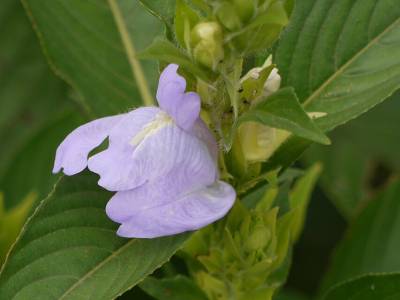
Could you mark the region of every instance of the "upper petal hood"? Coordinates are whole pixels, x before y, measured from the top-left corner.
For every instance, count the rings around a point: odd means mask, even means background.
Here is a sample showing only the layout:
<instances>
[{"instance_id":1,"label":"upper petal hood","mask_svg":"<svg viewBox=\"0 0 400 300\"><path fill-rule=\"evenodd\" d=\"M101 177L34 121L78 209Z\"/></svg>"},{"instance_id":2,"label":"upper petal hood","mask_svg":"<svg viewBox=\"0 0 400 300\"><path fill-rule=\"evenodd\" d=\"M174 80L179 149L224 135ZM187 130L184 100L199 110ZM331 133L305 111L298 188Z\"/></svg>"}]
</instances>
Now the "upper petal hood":
<instances>
[{"instance_id":1,"label":"upper petal hood","mask_svg":"<svg viewBox=\"0 0 400 300\"><path fill-rule=\"evenodd\" d=\"M190 130L199 117L201 104L200 98L198 94L193 92L189 92L185 93L186 83L185 79L177 73L179 66L175 64L170 64L165 68L160 77L159 84L156 97L161 108L173 118L178 126L185 130Z\"/></svg>"},{"instance_id":2,"label":"upper petal hood","mask_svg":"<svg viewBox=\"0 0 400 300\"><path fill-rule=\"evenodd\" d=\"M130 143L114 143L112 134L110 137L110 145L108 149L94 156L89 159L89 169L101 176L98 184L111 191L118 191L129 190L139 186L146 182L165 176L175 169L179 166L183 166L188 174L194 173L201 169L204 173L203 180L200 184L209 184L215 181L217 174L217 169L215 163L205 143L192 134L186 132L172 122L159 127L155 127L154 131L150 131L140 140L138 144L133 144L137 139L134 137Z\"/></svg>"}]
</instances>

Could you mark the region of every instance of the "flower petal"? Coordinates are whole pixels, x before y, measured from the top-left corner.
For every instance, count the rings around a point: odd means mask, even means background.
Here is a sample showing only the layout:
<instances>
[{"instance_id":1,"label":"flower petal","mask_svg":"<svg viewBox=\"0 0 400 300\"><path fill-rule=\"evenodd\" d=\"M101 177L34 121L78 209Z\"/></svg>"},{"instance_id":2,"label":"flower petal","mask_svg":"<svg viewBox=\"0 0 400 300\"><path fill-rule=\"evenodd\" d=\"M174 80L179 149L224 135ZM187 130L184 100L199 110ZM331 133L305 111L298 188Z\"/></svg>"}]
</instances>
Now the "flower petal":
<instances>
[{"instance_id":1,"label":"flower petal","mask_svg":"<svg viewBox=\"0 0 400 300\"><path fill-rule=\"evenodd\" d=\"M109 136L110 144L130 144L131 141L143 128L145 126L156 118L157 114L162 111L157 107L140 107L140 108L133 110L126 114L126 117L116 126L111 131Z\"/></svg>"},{"instance_id":2,"label":"flower petal","mask_svg":"<svg viewBox=\"0 0 400 300\"><path fill-rule=\"evenodd\" d=\"M214 136L213 135L210 130L204 122L199 118L195 123L191 131L189 131L199 139L205 143L208 149L210 154L216 163L217 163L218 157L218 146Z\"/></svg>"},{"instance_id":3,"label":"flower petal","mask_svg":"<svg viewBox=\"0 0 400 300\"><path fill-rule=\"evenodd\" d=\"M132 157L135 147L131 144L131 140L148 124L152 121L161 110L155 107L142 107L128 113L109 133L109 147L105 150L89 158L88 165L89 170L100 175L99 185L113 191L119 190L121 182L129 181L129 174L133 165L133 161Z\"/></svg>"},{"instance_id":4,"label":"flower petal","mask_svg":"<svg viewBox=\"0 0 400 300\"><path fill-rule=\"evenodd\" d=\"M53 173L58 173L62 168L65 175L73 175L80 172L86 168L87 164L87 157L90 151L101 144L108 135L111 130L125 115L118 115L116 116L106 117L89 122L79 127L69 134L59 146L56 152L56 156L53 171Z\"/></svg>"},{"instance_id":5,"label":"flower petal","mask_svg":"<svg viewBox=\"0 0 400 300\"><path fill-rule=\"evenodd\" d=\"M121 223L130 219L133 214L139 210L146 209L156 206L164 205L172 201L179 195L186 194L204 187L211 184L215 181L215 176L210 175L215 172L215 167L211 165L212 170L209 170L209 164L199 164L194 168L192 164L178 164L166 175L152 180L134 189L118 193L108 202L106 210L110 218L115 221Z\"/></svg>"},{"instance_id":6,"label":"flower petal","mask_svg":"<svg viewBox=\"0 0 400 300\"><path fill-rule=\"evenodd\" d=\"M229 211L233 204L236 197L234 189L227 183L221 181L217 181L209 186L201 188L189 193L184 193L180 195L173 195L169 193L163 193L164 189L160 187L158 192L153 192L154 185L146 184L134 190L122 192L118 192L110 201L107 205L106 211L109 217L114 220L122 223L117 232L118 235L131 238L152 238L176 234L183 232L196 230L205 226L221 218Z\"/></svg>"},{"instance_id":7,"label":"flower petal","mask_svg":"<svg viewBox=\"0 0 400 300\"><path fill-rule=\"evenodd\" d=\"M205 184L209 184L215 180L217 172L214 160L211 157L206 145L200 140L171 123L149 133L136 147L130 144L110 143L110 147L106 150L94 156L89 159L89 169L101 176L99 183L102 187L112 191L118 191L129 190L139 186L147 181L151 181L165 176L180 166L186 170L187 174L201 172L202 176L200 183Z\"/></svg>"},{"instance_id":8,"label":"flower petal","mask_svg":"<svg viewBox=\"0 0 400 300\"><path fill-rule=\"evenodd\" d=\"M177 73L178 65L174 64L170 64L165 68L160 77L159 84L156 97L161 108L171 116L182 129L186 130L190 130L199 116L201 103L199 95L197 93L191 92L185 93L186 83L185 79Z\"/></svg>"}]
</instances>

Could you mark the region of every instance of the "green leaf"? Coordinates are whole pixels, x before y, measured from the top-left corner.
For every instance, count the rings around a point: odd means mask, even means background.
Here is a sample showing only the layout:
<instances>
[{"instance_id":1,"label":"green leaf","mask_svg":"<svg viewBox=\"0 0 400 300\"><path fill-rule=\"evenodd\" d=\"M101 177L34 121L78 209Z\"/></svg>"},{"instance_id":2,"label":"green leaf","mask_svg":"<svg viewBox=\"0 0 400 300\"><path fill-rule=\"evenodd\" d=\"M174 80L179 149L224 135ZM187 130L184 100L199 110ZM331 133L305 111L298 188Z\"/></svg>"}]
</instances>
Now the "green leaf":
<instances>
[{"instance_id":1,"label":"green leaf","mask_svg":"<svg viewBox=\"0 0 400 300\"><path fill-rule=\"evenodd\" d=\"M176 37L181 46L182 47L188 49L191 47L190 42L191 36L190 38L192 28L199 22L200 18L196 12L192 8L186 4L184 0L177 0L174 24Z\"/></svg>"},{"instance_id":2,"label":"green leaf","mask_svg":"<svg viewBox=\"0 0 400 300\"><path fill-rule=\"evenodd\" d=\"M323 290L333 286L338 283L362 275L370 273L387 272L395 272L400 271L400 258L397 251L400 247L400 203L399 199L400 191L400 181L397 180L383 193L377 196L354 222L337 249L331 264L331 268L327 274L323 286Z\"/></svg>"},{"instance_id":3,"label":"green leaf","mask_svg":"<svg viewBox=\"0 0 400 300\"><path fill-rule=\"evenodd\" d=\"M151 277L147 277L139 286L147 293L156 299L161 300L183 300L181 299L190 300L208 300L207 296L203 292L193 281L186 277L181 275L171 278L158 279Z\"/></svg>"},{"instance_id":4,"label":"green leaf","mask_svg":"<svg viewBox=\"0 0 400 300\"><path fill-rule=\"evenodd\" d=\"M28 19L20 2L12 0L3 0L0 9L0 21L2 25L0 29L0 60L1 64L0 73L0 139L3 143L0 147L0 191L4 192L4 205L8 211L19 203L30 192L32 187L42 179L50 178L51 174L47 172L37 175L39 162L37 158L50 162L53 158L54 153L47 157L43 154L49 153L48 144L50 148L64 136L68 129L65 123L64 129L52 129L53 134L47 136L48 141L42 140L42 147L30 148L35 151L25 160L26 164L17 166L13 164L19 159L21 153L25 151L25 156L29 156L25 147L31 143L33 137L48 126L67 111L71 112L75 107L73 102L68 96L68 89L64 82L54 76L50 70L42 55L40 47ZM57 131L60 135L56 136Z\"/></svg>"},{"instance_id":5,"label":"green leaf","mask_svg":"<svg viewBox=\"0 0 400 300\"><path fill-rule=\"evenodd\" d=\"M398 299L400 292L400 274L372 274L343 283L333 287L323 299L326 300L392 300Z\"/></svg>"},{"instance_id":6,"label":"green leaf","mask_svg":"<svg viewBox=\"0 0 400 300\"><path fill-rule=\"evenodd\" d=\"M291 238L295 243L298 239L304 226L304 223L309 202L311 198L311 193L313 192L316 182L320 175L322 170L322 166L318 163L313 166L297 181L295 185L291 191L289 196L290 210L292 211L291 230Z\"/></svg>"},{"instance_id":7,"label":"green leaf","mask_svg":"<svg viewBox=\"0 0 400 300\"><path fill-rule=\"evenodd\" d=\"M328 196L346 219L350 220L358 214L375 191L383 186L393 173L400 171L400 162L398 158L400 151L400 133L398 129L400 105L400 94L396 93L391 98L361 117L346 125L335 130L331 136L333 143L330 148L315 145L305 152L303 159L308 164L317 161L323 162L324 171L321 177L321 185Z\"/></svg>"},{"instance_id":8,"label":"green leaf","mask_svg":"<svg viewBox=\"0 0 400 300\"><path fill-rule=\"evenodd\" d=\"M238 125L245 122L251 121L255 121L267 126L286 130L304 138L321 143L328 144L329 140L319 129L308 116L299 103L293 88L284 88L275 93L264 100L258 103L252 108L241 116L238 121Z\"/></svg>"},{"instance_id":9,"label":"green leaf","mask_svg":"<svg viewBox=\"0 0 400 300\"><path fill-rule=\"evenodd\" d=\"M4 199L2 194L0 192L0 265L2 265L8 251L12 244L15 240L19 233L28 215L32 208L33 204L36 200L37 196L33 193L28 195L16 206L9 210L5 211L4 206Z\"/></svg>"},{"instance_id":10,"label":"green leaf","mask_svg":"<svg viewBox=\"0 0 400 300\"><path fill-rule=\"evenodd\" d=\"M301 102L307 112L327 112L326 116L316 120L316 124L325 131L330 130L358 116L384 100L400 87L400 59L397 54L400 50L400 11L396 0L304 0L297 2L289 25L286 31L282 36L276 55L276 62L283 80L283 86L293 86ZM296 137L290 137L288 141L284 143L271 159L265 169L289 165L302 153L309 143Z\"/></svg>"},{"instance_id":11,"label":"green leaf","mask_svg":"<svg viewBox=\"0 0 400 300\"><path fill-rule=\"evenodd\" d=\"M284 6L289 17L292 13L295 5L295 0L284 0Z\"/></svg>"},{"instance_id":12,"label":"green leaf","mask_svg":"<svg viewBox=\"0 0 400 300\"><path fill-rule=\"evenodd\" d=\"M183 235L154 239L124 239L117 236L116 231L117 225L108 219L104 210L106 203L113 194L98 187L96 183L97 176L87 173L68 178L64 177L57 185L54 191L43 201L25 226L2 269L0 276L0 294L3 299L32 299L32 295L39 295L44 298L61 299L113 299L136 284L166 261L182 244L186 239L187 235Z\"/></svg>"},{"instance_id":13,"label":"green leaf","mask_svg":"<svg viewBox=\"0 0 400 300\"><path fill-rule=\"evenodd\" d=\"M168 34L172 37L173 31L173 22L175 14L175 4L176 0L139 0L149 11L152 14L158 18L164 23L166 27L167 33Z\"/></svg>"},{"instance_id":14,"label":"green leaf","mask_svg":"<svg viewBox=\"0 0 400 300\"><path fill-rule=\"evenodd\" d=\"M162 39L156 39L150 46L138 55L139 59L144 59L159 60L163 62L170 63L175 63L179 65L184 68L192 74L199 77L205 81L208 82L212 81L215 77L214 73L198 65L191 61L189 57L182 51L176 47L170 42L166 40Z\"/></svg>"},{"instance_id":15,"label":"green leaf","mask_svg":"<svg viewBox=\"0 0 400 300\"><path fill-rule=\"evenodd\" d=\"M83 123L83 119L75 113L70 112L66 113L62 112L61 114L53 116L36 132L24 143L20 150L16 151L13 158L9 163L6 171L3 176L0 176L0 191L3 192L5 199L9 206L15 205L29 194L34 193L39 200L49 193L57 178L57 176L52 175L51 171L53 166L55 154L58 145L67 134L78 126Z\"/></svg>"},{"instance_id":16,"label":"green leaf","mask_svg":"<svg viewBox=\"0 0 400 300\"><path fill-rule=\"evenodd\" d=\"M153 103L153 97L149 89L154 90L157 68L154 63L142 67L135 56L135 50L140 50L151 42L154 37L161 32L161 27L140 5L137 1L100 0L96 1L66 0L43 1L39 0L23 0L26 9L36 29L50 63L56 73L69 83L80 95L86 106L93 116L101 116L119 113L123 112L142 103L149 104Z\"/></svg>"},{"instance_id":17,"label":"green leaf","mask_svg":"<svg viewBox=\"0 0 400 300\"><path fill-rule=\"evenodd\" d=\"M293 291L285 289L284 289L278 293L273 299L276 300L308 300L309 298L305 296L300 293Z\"/></svg>"},{"instance_id":18,"label":"green leaf","mask_svg":"<svg viewBox=\"0 0 400 300\"><path fill-rule=\"evenodd\" d=\"M327 112L327 117L318 119L317 123L325 130L331 129L359 115L385 99L400 87L400 59L397 54L400 50L400 11L396 0L358 0L354 1L340 0L304 0L297 4L291 25L282 39L277 53L276 60L283 79L283 86L293 86L300 100L305 106L307 111Z\"/></svg>"}]
</instances>

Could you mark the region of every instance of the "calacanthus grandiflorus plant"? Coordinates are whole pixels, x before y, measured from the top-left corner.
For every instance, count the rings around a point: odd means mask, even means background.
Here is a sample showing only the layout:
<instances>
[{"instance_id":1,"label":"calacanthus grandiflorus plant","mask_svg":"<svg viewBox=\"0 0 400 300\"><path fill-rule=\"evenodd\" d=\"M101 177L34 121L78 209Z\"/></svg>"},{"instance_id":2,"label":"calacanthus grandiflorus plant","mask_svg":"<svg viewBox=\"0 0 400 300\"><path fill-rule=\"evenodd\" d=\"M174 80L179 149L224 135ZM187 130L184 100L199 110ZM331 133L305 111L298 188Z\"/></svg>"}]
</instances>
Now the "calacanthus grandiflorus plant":
<instances>
[{"instance_id":1,"label":"calacanthus grandiflorus plant","mask_svg":"<svg viewBox=\"0 0 400 300\"><path fill-rule=\"evenodd\" d=\"M307 147L313 143L328 145L332 143L325 133L365 112L388 97L400 87L400 7L395 0L164 0L51 0L22 0L24 7L33 24L51 66L72 88L87 117L60 140L56 151L53 172L63 172L52 191L38 206L23 228L2 267L0 278L0 299L113 299L136 286L155 299L234 300L277 299L290 271L293 248L302 231L311 192L321 171L321 164L316 164L303 171L291 167ZM321 299L353 299L355 291L361 291L362 299L387 299L395 293L396 274L364 277L340 285L336 284L365 273L355 271L351 276L336 267L345 264L341 258L350 246L344 242L334 259L335 264L321 289ZM369 271L397 271L393 269L365 268ZM359 224L352 233L364 234Z\"/></svg>"}]
</instances>

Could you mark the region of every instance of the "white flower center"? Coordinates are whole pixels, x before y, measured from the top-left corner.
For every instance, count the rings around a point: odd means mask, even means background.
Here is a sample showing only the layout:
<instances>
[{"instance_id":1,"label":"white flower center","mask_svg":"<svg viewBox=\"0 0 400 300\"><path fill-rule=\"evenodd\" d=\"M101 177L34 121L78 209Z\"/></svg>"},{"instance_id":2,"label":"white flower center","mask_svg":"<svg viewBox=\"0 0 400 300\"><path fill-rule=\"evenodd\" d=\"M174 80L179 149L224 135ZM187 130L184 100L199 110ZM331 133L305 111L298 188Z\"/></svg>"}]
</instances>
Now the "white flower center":
<instances>
[{"instance_id":1,"label":"white flower center","mask_svg":"<svg viewBox=\"0 0 400 300\"><path fill-rule=\"evenodd\" d=\"M131 145L136 146L140 144L145 138L151 136L164 127L168 125L173 124L173 119L166 113L162 111L161 111L155 116L154 120L145 125L133 138L130 143Z\"/></svg>"}]
</instances>

